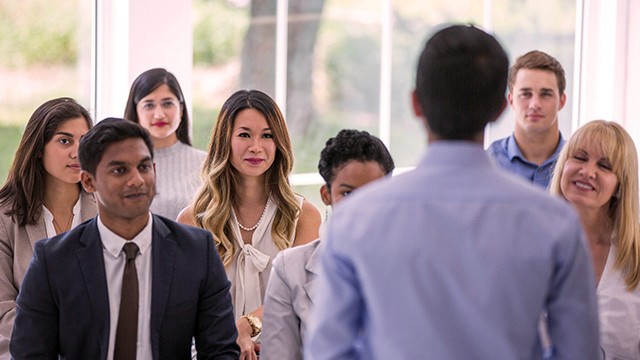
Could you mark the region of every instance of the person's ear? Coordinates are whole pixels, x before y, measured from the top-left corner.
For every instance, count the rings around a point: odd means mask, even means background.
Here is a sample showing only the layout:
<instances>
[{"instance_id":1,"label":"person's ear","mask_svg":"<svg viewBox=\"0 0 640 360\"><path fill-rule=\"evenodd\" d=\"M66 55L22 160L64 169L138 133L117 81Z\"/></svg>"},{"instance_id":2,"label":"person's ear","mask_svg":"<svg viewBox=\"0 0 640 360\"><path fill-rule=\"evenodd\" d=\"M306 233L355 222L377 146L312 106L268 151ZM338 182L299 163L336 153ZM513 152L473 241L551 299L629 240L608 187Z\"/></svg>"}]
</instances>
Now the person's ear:
<instances>
[{"instance_id":1,"label":"person's ear","mask_svg":"<svg viewBox=\"0 0 640 360\"><path fill-rule=\"evenodd\" d=\"M415 89L412 92L411 97L413 110L415 115L419 117L424 118L424 115L419 102L417 92Z\"/></svg>"},{"instance_id":2,"label":"person's ear","mask_svg":"<svg viewBox=\"0 0 640 360\"><path fill-rule=\"evenodd\" d=\"M560 96L559 109L557 110L561 110L564 106L566 102L566 94L564 93Z\"/></svg>"},{"instance_id":3,"label":"person's ear","mask_svg":"<svg viewBox=\"0 0 640 360\"><path fill-rule=\"evenodd\" d=\"M82 170L80 174L80 181L82 186L87 193L92 193L96 191L95 186L95 180L93 175L92 175L88 172L84 170Z\"/></svg>"},{"instance_id":4,"label":"person's ear","mask_svg":"<svg viewBox=\"0 0 640 360\"><path fill-rule=\"evenodd\" d=\"M325 184L321 186L320 191L321 198L324 204L328 206L332 204L331 197L331 195L329 187Z\"/></svg>"}]
</instances>

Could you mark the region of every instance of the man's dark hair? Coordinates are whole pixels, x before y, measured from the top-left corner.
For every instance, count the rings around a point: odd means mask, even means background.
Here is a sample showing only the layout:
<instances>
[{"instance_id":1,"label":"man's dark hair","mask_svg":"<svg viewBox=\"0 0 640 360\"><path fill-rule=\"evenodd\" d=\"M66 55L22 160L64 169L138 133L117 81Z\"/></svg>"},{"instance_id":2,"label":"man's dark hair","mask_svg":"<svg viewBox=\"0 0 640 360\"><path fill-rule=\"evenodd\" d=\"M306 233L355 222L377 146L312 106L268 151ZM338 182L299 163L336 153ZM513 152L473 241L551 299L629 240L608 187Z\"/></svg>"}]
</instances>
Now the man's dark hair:
<instances>
[{"instance_id":1,"label":"man's dark hair","mask_svg":"<svg viewBox=\"0 0 640 360\"><path fill-rule=\"evenodd\" d=\"M86 171L91 174L95 175L97 167L106 149L112 144L117 143L132 138L141 138L145 143L153 159L153 145L148 131L138 124L131 121L127 121L121 118L107 118L99 122L84 135L81 140L79 145L78 156L82 170Z\"/></svg>"},{"instance_id":2,"label":"man's dark hair","mask_svg":"<svg viewBox=\"0 0 640 360\"><path fill-rule=\"evenodd\" d=\"M381 140L365 131L343 129L334 137L328 139L325 146L321 152L320 159L318 166L319 172L323 178L327 186L330 186L335 177L336 171L348 162L354 160L362 162L373 161L378 162L386 174L391 173L395 167L394 162L388 150Z\"/></svg>"},{"instance_id":3,"label":"man's dark hair","mask_svg":"<svg viewBox=\"0 0 640 360\"><path fill-rule=\"evenodd\" d=\"M421 109L430 130L444 139L455 140L468 140L485 128L486 124L498 117L504 105L508 71L508 59L504 50L494 37L473 26L467 25L454 25L439 31L427 41L419 60L416 81L416 92Z\"/></svg>"}]
</instances>

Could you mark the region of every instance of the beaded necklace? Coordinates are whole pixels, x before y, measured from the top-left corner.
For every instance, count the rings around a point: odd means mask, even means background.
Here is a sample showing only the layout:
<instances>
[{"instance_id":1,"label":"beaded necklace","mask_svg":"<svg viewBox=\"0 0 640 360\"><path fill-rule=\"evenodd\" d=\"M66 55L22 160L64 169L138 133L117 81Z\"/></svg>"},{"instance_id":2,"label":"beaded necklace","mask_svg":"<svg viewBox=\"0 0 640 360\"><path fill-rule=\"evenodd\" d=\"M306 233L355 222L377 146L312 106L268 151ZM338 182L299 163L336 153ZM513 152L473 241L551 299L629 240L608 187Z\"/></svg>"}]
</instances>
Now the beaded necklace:
<instances>
[{"instance_id":1,"label":"beaded necklace","mask_svg":"<svg viewBox=\"0 0 640 360\"><path fill-rule=\"evenodd\" d=\"M237 220L238 226L243 230L249 232L254 231L260 224L263 219L267 209L267 206L269 202L271 197L271 193L270 193L262 213L258 221L255 225L251 227L247 227L243 225L240 223L240 219L237 213L235 213L235 210L233 210Z\"/></svg>"}]
</instances>

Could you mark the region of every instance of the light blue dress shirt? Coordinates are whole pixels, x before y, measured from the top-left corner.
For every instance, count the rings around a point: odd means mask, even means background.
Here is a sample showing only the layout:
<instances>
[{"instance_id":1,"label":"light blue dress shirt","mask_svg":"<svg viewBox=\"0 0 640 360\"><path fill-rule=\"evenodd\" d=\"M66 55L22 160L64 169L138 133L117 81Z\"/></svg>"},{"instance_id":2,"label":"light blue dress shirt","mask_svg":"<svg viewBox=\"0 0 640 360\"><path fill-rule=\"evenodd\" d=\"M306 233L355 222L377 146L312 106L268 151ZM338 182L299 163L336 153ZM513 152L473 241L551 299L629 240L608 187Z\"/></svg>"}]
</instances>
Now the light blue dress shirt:
<instances>
[{"instance_id":1,"label":"light blue dress shirt","mask_svg":"<svg viewBox=\"0 0 640 360\"><path fill-rule=\"evenodd\" d=\"M533 183L547 189L552 177L556 160L565 143L561 135L558 145L553 155L547 159L540 165L528 161L521 152L516 142L513 134L508 137L493 142L486 150L499 166L507 170L519 175Z\"/></svg>"},{"instance_id":2,"label":"light blue dress shirt","mask_svg":"<svg viewBox=\"0 0 640 360\"><path fill-rule=\"evenodd\" d=\"M542 352L537 327L541 312L547 308L549 316L549 331L557 359L598 359L599 332L593 271L578 218L568 204L508 173L498 170L481 146L470 142L440 141L430 145L424 158L415 170L372 185L356 193L337 207L329 222L312 323L306 338L305 359L542 359Z\"/></svg>"}]
</instances>

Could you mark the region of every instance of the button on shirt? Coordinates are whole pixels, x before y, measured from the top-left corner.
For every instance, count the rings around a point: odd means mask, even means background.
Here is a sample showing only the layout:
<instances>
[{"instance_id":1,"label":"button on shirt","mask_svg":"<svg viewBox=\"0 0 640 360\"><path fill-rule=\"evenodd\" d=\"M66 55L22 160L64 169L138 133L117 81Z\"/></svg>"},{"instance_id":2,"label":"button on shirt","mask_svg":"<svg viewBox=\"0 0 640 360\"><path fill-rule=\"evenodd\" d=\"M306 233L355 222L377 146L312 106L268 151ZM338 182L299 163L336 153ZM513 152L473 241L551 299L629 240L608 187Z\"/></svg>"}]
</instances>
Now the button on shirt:
<instances>
[{"instance_id":1,"label":"button on shirt","mask_svg":"<svg viewBox=\"0 0 640 360\"><path fill-rule=\"evenodd\" d=\"M131 241L138 245L140 252L135 261L138 276L139 288L138 337L137 344L137 359L152 359L152 353L150 333L152 270L151 246L152 240L152 217L149 213L149 219L147 224L139 234L134 237ZM128 241L108 229L98 216L98 227L103 247L103 253L109 298L110 318L109 346L107 359L113 359L114 354L115 338L121 298L121 292L123 275L126 258L123 248Z\"/></svg>"},{"instance_id":2,"label":"button on shirt","mask_svg":"<svg viewBox=\"0 0 640 360\"><path fill-rule=\"evenodd\" d=\"M500 167L517 174L531 182L544 188L547 189L551 179L554 166L560 152L564 146L565 142L561 135L559 143L553 155L547 159L540 165L528 161L520 150L516 142L513 134L510 136L493 142L487 149L487 151Z\"/></svg>"}]
</instances>

